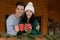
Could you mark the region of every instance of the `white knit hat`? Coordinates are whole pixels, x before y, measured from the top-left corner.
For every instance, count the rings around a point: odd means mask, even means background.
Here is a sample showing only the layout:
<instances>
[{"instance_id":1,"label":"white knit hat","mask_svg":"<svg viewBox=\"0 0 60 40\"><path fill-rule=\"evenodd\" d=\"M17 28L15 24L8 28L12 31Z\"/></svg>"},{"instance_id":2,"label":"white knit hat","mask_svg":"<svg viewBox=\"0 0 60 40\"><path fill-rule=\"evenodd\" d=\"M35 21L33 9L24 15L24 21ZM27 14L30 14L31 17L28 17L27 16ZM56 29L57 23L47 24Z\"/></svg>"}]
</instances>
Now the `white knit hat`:
<instances>
[{"instance_id":1,"label":"white knit hat","mask_svg":"<svg viewBox=\"0 0 60 40\"><path fill-rule=\"evenodd\" d=\"M34 13L34 7L32 2L28 2L28 3L25 8L25 11L30 10Z\"/></svg>"}]
</instances>

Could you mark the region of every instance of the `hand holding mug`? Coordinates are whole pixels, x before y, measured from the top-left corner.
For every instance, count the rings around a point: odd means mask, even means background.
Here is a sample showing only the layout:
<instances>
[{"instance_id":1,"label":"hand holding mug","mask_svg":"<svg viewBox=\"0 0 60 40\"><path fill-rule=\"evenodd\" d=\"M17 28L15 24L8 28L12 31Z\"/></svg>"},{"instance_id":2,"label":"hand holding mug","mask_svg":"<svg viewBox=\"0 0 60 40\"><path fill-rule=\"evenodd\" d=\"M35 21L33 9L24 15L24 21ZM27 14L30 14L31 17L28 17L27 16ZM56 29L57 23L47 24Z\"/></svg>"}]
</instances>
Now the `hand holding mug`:
<instances>
[{"instance_id":1,"label":"hand holding mug","mask_svg":"<svg viewBox=\"0 0 60 40\"><path fill-rule=\"evenodd\" d=\"M26 24L25 25L25 31L27 32L32 30L32 25L28 23Z\"/></svg>"}]
</instances>

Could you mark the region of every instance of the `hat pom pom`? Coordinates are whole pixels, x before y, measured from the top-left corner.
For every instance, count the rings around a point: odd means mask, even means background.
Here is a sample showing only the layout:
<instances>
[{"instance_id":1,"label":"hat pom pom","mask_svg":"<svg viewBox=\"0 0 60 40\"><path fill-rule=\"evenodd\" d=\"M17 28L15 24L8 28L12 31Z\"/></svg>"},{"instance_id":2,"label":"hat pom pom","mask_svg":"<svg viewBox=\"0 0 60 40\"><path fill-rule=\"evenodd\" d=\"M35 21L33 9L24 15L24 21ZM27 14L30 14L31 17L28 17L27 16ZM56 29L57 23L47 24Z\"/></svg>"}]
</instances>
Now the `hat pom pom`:
<instances>
[{"instance_id":1,"label":"hat pom pom","mask_svg":"<svg viewBox=\"0 0 60 40\"><path fill-rule=\"evenodd\" d=\"M33 5L33 3L31 2L29 2L28 5Z\"/></svg>"}]
</instances>

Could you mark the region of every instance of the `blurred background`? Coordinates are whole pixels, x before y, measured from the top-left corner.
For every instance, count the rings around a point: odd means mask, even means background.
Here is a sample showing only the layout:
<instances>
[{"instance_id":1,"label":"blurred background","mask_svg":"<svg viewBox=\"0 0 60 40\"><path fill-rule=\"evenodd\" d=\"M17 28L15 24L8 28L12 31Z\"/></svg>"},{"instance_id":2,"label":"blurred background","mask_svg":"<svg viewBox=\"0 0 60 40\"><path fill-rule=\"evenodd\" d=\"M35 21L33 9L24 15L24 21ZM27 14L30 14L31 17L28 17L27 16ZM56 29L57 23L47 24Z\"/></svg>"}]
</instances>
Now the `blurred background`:
<instances>
[{"instance_id":1,"label":"blurred background","mask_svg":"<svg viewBox=\"0 0 60 40\"><path fill-rule=\"evenodd\" d=\"M60 0L0 0L0 32L6 32L6 19L7 15L9 15L15 12L15 8L16 8L15 4L19 1L21 1L25 2L26 5L29 1L32 1L34 5L35 9L35 15L42 18L39 20L41 21L41 25L40 23L41 28L40 28L42 33L45 34L50 33L48 32L52 30L53 30L55 34L55 30L59 29L57 30L60 31L59 27L60 29ZM39 19L39 18L38 17L38 19ZM49 29L50 29L51 30L49 30Z\"/></svg>"}]
</instances>

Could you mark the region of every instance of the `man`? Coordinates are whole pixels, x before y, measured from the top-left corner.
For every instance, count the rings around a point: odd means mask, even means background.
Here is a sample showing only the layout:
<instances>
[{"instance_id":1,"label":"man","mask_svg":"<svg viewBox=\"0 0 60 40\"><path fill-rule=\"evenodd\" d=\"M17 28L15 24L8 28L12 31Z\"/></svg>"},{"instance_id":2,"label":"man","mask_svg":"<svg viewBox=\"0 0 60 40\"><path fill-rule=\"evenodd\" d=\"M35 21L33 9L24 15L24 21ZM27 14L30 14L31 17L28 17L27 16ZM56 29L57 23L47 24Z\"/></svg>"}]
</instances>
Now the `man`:
<instances>
[{"instance_id":1,"label":"man","mask_svg":"<svg viewBox=\"0 0 60 40\"><path fill-rule=\"evenodd\" d=\"M7 18L6 22L7 30L7 34L9 35L13 35L13 36L17 34L17 32L15 32L15 25L17 25L18 24L20 19L24 12L25 5L24 2L17 2L16 7L16 12L12 14Z\"/></svg>"}]
</instances>

